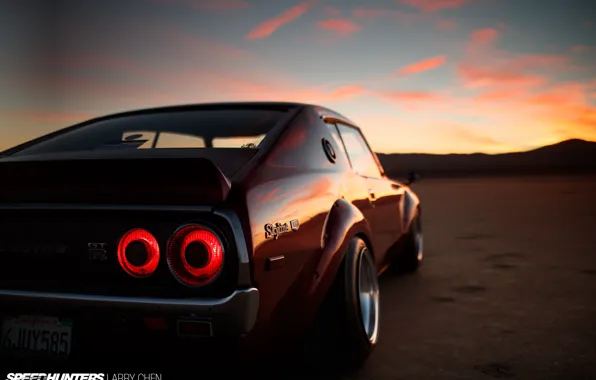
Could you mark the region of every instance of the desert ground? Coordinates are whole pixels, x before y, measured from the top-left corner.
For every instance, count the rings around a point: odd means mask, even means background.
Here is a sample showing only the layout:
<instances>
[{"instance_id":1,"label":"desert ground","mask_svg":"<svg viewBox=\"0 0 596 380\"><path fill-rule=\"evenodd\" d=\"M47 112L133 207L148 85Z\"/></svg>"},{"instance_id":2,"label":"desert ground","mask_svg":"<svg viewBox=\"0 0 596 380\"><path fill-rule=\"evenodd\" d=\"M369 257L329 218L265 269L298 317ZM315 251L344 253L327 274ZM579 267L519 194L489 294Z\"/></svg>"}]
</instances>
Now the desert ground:
<instances>
[{"instance_id":1,"label":"desert ground","mask_svg":"<svg viewBox=\"0 0 596 380\"><path fill-rule=\"evenodd\" d=\"M545 379L596 379L596 175L589 176L444 179L423 179L411 186L422 198L425 241L425 262L417 274L403 276L385 275L381 276L381 336L378 347L364 367L355 373L331 376L313 372L304 376L296 374L295 367L273 373L243 374L243 378L310 379L314 378L351 379L411 379L415 380L512 378L536 380ZM176 378L205 378L192 360L186 369L175 363L162 371L164 380ZM95 365L103 362L96 358Z\"/></svg>"},{"instance_id":2,"label":"desert ground","mask_svg":"<svg viewBox=\"0 0 596 380\"><path fill-rule=\"evenodd\" d=\"M425 263L418 274L398 278L383 275L381 282L382 302L382 339L364 369L348 377L363 379L474 379L507 378L532 379L596 379L596 176L541 177L423 180L413 186L424 202Z\"/></svg>"}]
</instances>

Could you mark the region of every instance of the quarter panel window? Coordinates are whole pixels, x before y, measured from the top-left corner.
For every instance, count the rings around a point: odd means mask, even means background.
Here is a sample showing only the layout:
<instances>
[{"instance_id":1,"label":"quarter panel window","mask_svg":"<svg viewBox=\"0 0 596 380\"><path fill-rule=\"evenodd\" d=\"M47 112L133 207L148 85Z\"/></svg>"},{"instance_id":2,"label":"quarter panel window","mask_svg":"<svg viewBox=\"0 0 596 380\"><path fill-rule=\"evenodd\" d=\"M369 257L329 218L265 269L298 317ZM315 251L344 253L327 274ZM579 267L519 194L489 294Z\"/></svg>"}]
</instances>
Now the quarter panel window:
<instances>
[{"instance_id":1,"label":"quarter panel window","mask_svg":"<svg viewBox=\"0 0 596 380\"><path fill-rule=\"evenodd\" d=\"M356 129L346 125L338 124L337 126L349 158L353 168L359 175L372 178L382 178L381 174L375 158L374 158L373 153L368 146L361 133Z\"/></svg>"},{"instance_id":2,"label":"quarter panel window","mask_svg":"<svg viewBox=\"0 0 596 380\"><path fill-rule=\"evenodd\" d=\"M341 157L349 168L350 163L348 157L344 144L341 138L338 130L336 124L330 123L326 123L328 129L333 138L333 146L336 151L336 155Z\"/></svg>"}]
</instances>

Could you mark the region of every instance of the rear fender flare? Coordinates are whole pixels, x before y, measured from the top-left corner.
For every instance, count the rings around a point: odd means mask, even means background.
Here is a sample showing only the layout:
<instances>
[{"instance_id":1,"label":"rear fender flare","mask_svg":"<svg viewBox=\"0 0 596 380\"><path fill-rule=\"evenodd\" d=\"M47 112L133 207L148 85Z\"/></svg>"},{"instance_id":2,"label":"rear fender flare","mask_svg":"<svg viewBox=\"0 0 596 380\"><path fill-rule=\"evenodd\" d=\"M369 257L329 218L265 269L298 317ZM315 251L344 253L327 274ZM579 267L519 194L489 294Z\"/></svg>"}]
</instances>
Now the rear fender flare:
<instances>
[{"instance_id":1,"label":"rear fender flare","mask_svg":"<svg viewBox=\"0 0 596 380\"><path fill-rule=\"evenodd\" d=\"M368 223L359 209L344 199L340 199L335 202L328 214L324 226L321 241L322 251L309 291L309 295L315 298L315 302L321 302L334 280L338 270L345 255L346 250L352 238L356 236L360 237L366 242L374 257L374 247L371 246L371 238L372 234Z\"/></svg>"}]
</instances>

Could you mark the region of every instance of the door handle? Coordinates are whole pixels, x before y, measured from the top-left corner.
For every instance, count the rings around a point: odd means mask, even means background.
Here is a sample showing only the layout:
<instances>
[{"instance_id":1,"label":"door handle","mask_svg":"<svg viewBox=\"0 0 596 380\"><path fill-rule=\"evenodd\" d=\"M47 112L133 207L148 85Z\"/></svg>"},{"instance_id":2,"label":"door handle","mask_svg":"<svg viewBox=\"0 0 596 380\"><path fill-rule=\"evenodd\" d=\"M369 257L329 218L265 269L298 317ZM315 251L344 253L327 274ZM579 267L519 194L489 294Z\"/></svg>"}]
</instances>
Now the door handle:
<instances>
[{"instance_id":1,"label":"door handle","mask_svg":"<svg viewBox=\"0 0 596 380\"><path fill-rule=\"evenodd\" d=\"M369 192L369 196L371 200L375 200L376 198L376 196L374 190L370 189L367 191Z\"/></svg>"}]
</instances>

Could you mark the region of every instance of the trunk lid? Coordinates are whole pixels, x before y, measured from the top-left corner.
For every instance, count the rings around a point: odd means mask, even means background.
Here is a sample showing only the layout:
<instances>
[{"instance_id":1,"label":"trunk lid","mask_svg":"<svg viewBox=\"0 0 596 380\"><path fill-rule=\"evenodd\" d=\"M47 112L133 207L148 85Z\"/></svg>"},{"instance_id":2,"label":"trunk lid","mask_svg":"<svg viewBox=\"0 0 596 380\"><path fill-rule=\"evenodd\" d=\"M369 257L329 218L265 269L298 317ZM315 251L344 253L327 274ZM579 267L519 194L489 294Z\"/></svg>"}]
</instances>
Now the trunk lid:
<instances>
[{"instance_id":1,"label":"trunk lid","mask_svg":"<svg viewBox=\"0 0 596 380\"><path fill-rule=\"evenodd\" d=\"M0 203L79 203L128 204L166 204L170 205L187 204L214 205L225 201L232 185L229 178L252 158L254 151L242 149L219 149L197 155L197 151L206 151L193 149L186 150L177 149L173 150L158 150L127 152L109 151L66 153L38 156L11 157L0 159Z\"/></svg>"}]
</instances>

